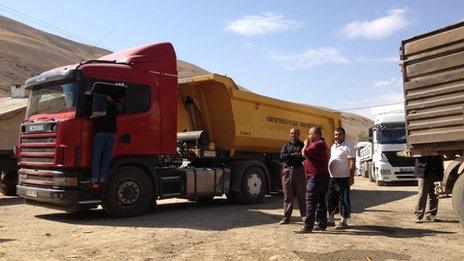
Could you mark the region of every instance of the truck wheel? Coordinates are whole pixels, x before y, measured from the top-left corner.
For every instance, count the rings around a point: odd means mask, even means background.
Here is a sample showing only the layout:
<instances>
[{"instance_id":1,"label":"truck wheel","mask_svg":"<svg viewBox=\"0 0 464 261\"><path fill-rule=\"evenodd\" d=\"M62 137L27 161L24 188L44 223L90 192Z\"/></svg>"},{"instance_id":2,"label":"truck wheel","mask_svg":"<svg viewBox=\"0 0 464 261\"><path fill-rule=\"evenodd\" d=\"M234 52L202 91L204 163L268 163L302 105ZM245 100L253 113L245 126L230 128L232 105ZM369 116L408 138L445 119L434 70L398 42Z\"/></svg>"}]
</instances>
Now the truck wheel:
<instances>
[{"instance_id":1,"label":"truck wheel","mask_svg":"<svg viewBox=\"0 0 464 261\"><path fill-rule=\"evenodd\" d=\"M363 178L368 178L369 176L369 171L365 170L367 171L364 171L363 176L362 174Z\"/></svg>"},{"instance_id":2,"label":"truck wheel","mask_svg":"<svg viewBox=\"0 0 464 261\"><path fill-rule=\"evenodd\" d=\"M16 187L18 180L18 175L16 171L5 171L1 173L0 178L0 192L7 196L12 196L16 195Z\"/></svg>"},{"instance_id":3,"label":"truck wheel","mask_svg":"<svg viewBox=\"0 0 464 261\"><path fill-rule=\"evenodd\" d=\"M266 193L267 183L266 176L262 168L257 166L253 166L246 169L243 174L241 182L241 191L238 193L236 193L236 196L239 201L246 204L255 204L260 202L264 197Z\"/></svg>"},{"instance_id":4,"label":"truck wheel","mask_svg":"<svg viewBox=\"0 0 464 261\"><path fill-rule=\"evenodd\" d=\"M376 181L375 176L375 172L374 172L375 170L373 166L369 172L369 180L370 182L374 182Z\"/></svg>"},{"instance_id":5,"label":"truck wheel","mask_svg":"<svg viewBox=\"0 0 464 261\"><path fill-rule=\"evenodd\" d=\"M453 209L455 214L462 226L464 226L464 174L461 174L455 182L452 191L452 201Z\"/></svg>"},{"instance_id":6,"label":"truck wheel","mask_svg":"<svg viewBox=\"0 0 464 261\"><path fill-rule=\"evenodd\" d=\"M127 166L117 169L104 186L102 196L102 206L106 213L114 217L126 217L139 215L145 212L152 205L154 194L152 181L150 179L144 171L136 167Z\"/></svg>"}]
</instances>

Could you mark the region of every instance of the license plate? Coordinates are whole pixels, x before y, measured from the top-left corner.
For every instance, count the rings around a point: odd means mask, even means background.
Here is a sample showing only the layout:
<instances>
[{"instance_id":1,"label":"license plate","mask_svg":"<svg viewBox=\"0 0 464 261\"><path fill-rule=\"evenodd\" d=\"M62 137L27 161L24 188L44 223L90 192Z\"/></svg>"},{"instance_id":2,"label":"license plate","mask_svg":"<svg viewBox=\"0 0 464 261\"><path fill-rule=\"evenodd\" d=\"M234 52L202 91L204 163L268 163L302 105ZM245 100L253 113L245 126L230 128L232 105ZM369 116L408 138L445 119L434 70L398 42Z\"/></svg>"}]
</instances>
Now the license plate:
<instances>
[{"instance_id":1,"label":"license plate","mask_svg":"<svg viewBox=\"0 0 464 261\"><path fill-rule=\"evenodd\" d=\"M39 196L37 195L37 191L35 190L27 190L26 188L26 193L25 191L26 196L35 197Z\"/></svg>"}]
</instances>

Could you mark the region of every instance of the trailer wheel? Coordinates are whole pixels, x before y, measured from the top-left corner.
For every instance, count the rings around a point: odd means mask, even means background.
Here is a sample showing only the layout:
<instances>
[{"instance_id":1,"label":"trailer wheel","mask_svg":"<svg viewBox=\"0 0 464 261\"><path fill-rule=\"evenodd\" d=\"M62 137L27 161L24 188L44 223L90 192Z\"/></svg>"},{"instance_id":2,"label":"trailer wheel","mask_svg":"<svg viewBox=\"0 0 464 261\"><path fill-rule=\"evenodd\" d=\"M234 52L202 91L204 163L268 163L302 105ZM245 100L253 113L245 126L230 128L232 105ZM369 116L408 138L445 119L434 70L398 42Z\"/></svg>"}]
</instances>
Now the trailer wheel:
<instances>
[{"instance_id":1,"label":"trailer wheel","mask_svg":"<svg viewBox=\"0 0 464 261\"><path fill-rule=\"evenodd\" d=\"M253 166L246 169L243 174L241 182L241 191L238 193L236 193L236 196L239 201L246 204L255 204L260 202L264 197L266 193L267 183L266 176L262 168L255 166Z\"/></svg>"},{"instance_id":2,"label":"trailer wheel","mask_svg":"<svg viewBox=\"0 0 464 261\"><path fill-rule=\"evenodd\" d=\"M126 217L140 215L150 208L153 202L153 185L150 179L144 171L136 167L128 166L117 169L104 186L102 196L102 206L106 213L115 217Z\"/></svg>"},{"instance_id":3,"label":"trailer wheel","mask_svg":"<svg viewBox=\"0 0 464 261\"><path fill-rule=\"evenodd\" d=\"M455 182L452 191L452 201L453 209L455 214L462 226L464 226L464 174L461 174Z\"/></svg>"},{"instance_id":4,"label":"trailer wheel","mask_svg":"<svg viewBox=\"0 0 464 261\"><path fill-rule=\"evenodd\" d=\"M16 195L16 187L18 180L18 175L16 171L3 171L0 175L0 192L7 196L12 196Z\"/></svg>"}]
</instances>

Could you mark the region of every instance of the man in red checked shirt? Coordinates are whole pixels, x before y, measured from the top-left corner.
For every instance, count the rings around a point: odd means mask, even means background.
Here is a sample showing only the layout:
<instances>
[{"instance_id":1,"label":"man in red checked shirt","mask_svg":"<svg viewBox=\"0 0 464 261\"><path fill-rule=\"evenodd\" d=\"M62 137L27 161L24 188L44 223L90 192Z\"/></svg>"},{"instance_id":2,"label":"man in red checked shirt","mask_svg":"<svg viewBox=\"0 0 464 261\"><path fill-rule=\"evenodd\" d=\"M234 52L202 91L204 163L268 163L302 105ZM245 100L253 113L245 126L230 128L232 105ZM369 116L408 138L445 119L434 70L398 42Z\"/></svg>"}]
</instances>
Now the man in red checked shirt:
<instances>
[{"instance_id":1,"label":"man in red checked shirt","mask_svg":"<svg viewBox=\"0 0 464 261\"><path fill-rule=\"evenodd\" d=\"M312 127L309 131L308 139L305 140L302 154L305 158L304 163L305 171L307 179L307 196L306 200L307 206L306 221L298 233L310 233L314 230L312 229L322 231L327 229L327 213L326 196L328 189L329 173L328 169L329 155L329 151L327 145L322 137L322 132L320 127ZM315 220L318 219L318 224L316 228L314 228Z\"/></svg>"}]
</instances>

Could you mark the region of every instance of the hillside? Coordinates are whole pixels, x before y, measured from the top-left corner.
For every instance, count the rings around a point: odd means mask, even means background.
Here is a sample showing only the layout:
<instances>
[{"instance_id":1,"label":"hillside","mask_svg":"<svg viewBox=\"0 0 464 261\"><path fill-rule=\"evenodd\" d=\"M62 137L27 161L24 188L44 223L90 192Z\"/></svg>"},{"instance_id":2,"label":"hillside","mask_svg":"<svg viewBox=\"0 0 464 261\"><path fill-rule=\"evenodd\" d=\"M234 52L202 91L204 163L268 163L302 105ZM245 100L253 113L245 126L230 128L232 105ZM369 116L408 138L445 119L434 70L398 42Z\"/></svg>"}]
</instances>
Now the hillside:
<instances>
[{"instance_id":1,"label":"hillside","mask_svg":"<svg viewBox=\"0 0 464 261\"><path fill-rule=\"evenodd\" d=\"M21 84L29 77L50 69L67 64L73 64L83 60L94 59L111 52L97 47L77 43L58 36L47 33L8 18L0 16L0 49L2 50L0 54L0 97L4 97L9 96L10 86L14 84ZM178 60L179 77L183 78L207 73L207 71L188 63Z\"/></svg>"},{"instance_id":2,"label":"hillside","mask_svg":"<svg viewBox=\"0 0 464 261\"><path fill-rule=\"evenodd\" d=\"M0 50L3 50L0 54L0 97L9 97L10 85L23 83L26 78L40 73L49 69L68 64L73 64L83 60L94 59L109 53L110 51L96 47L82 44L51 34L39 30L8 18L0 16ZM342 123L346 130L350 141L355 143L360 132L367 133L367 129L374 123L371 120L355 114L342 112ZM184 61L178 60L178 70L179 78L183 78L210 73L199 67ZM239 86L243 90L247 90L245 87Z\"/></svg>"}]
</instances>

